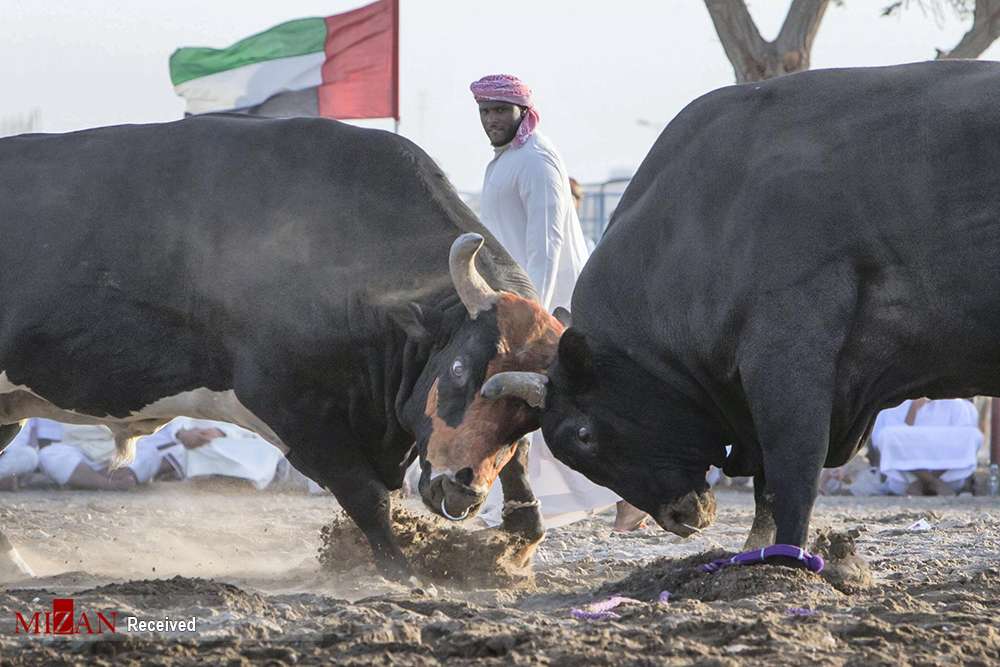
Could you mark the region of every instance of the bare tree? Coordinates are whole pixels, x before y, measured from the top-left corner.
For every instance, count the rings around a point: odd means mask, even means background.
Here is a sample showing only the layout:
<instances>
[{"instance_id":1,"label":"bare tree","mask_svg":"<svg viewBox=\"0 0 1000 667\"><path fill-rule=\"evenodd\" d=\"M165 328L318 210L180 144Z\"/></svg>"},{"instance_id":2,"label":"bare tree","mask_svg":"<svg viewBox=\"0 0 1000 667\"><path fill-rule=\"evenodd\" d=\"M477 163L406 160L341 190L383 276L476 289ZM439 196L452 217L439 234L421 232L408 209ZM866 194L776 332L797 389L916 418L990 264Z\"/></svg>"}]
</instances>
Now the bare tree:
<instances>
[{"instance_id":1,"label":"bare tree","mask_svg":"<svg viewBox=\"0 0 1000 667\"><path fill-rule=\"evenodd\" d=\"M1000 38L1000 0L897 0L883 10L883 15L890 15L914 3L926 12L930 11L939 19L943 5L949 8L963 18L972 17L973 25L963 36L957 45L949 51L936 49L936 59L974 59L979 57L996 39Z\"/></svg>"},{"instance_id":2,"label":"bare tree","mask_svg":"<svg viewBox=\"0 0 1000 667\"><path fill-rule=\"evenodd\" d=\"M704 0L707 8L727 56L734 68L737 83L763 80L789 73L808 69L812 44L830 0L793 0L776 40L770 42L763 39L743 0Z\"/></svg>"},{"instance_id":3,"label":"bare tree","mask_svg":"<svg viewBox=\"0 0 1000 667\"><path fill-rule=\"evenodd\" d=\"M764 40L751 16L744 0L705 0L706 6L726 54L734 68L736 81L740 83L768 79L790 73L809 69L811 49L823 17L830 0L793 0L777 37L772 41ZM882 15L890 15L913 4L940 17L944 7L950 9L964 17L972 16L973 26L953 49L947 51L937 50L937 58L977 58L1000 36L1000 0L896 0L882 10Z\"/></svg>"}]
</instances>

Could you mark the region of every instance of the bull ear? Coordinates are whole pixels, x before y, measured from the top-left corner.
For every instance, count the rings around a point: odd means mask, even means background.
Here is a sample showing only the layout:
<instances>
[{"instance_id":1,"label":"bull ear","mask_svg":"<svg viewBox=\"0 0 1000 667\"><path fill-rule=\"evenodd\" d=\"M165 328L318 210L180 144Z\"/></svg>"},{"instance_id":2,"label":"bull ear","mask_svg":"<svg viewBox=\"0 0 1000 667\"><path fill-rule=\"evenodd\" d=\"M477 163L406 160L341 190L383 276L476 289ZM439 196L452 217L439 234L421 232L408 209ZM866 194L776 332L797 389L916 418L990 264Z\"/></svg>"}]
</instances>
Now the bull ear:
<instances>
[{"instance_id":1,"label":"bull ear","mask_svg":"<svg viewBox=\"0 0 1000 667\"><path fill-rule=\"evenodd\" d=\"M390 319L394 322L406 333L408 337L418 342L424 342L431 339L432 335L429 329L427 319L422 308L415 302L396 305L389 308L388 313Z\"/></svg>"},{"instance_id":2,"label":"bull ear","mask_svg":"<svg viewBox=\"0 0 1000 667\"><path fill-rule=\"evenodd\" d=\"M569 310L559 305L553 312L553 316L567 329L572 327L572 316Z\"/></svg>"},{"instance_id":3,"label":"bull ear","mask_svg":"<svg viewBox=\"0 0 1000 667\"><path fill-rule=\"evenodd\" d=\"M590 384L594 379L594 372L592 354L590 347L585 335L574 328L569 328L563 334L560 339L558 351L558 357L560 365L572 380L581 384Z\"/></svg>"}]
</instances>

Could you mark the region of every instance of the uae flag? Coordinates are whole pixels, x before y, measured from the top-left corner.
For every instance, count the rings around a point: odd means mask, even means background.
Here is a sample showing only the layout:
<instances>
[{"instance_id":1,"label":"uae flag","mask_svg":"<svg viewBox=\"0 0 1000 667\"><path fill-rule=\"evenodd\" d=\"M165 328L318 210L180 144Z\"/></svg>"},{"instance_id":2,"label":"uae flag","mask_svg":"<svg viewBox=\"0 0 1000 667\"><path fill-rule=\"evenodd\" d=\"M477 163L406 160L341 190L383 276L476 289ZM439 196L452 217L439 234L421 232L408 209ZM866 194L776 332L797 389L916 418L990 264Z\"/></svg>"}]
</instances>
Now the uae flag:
<instances>
[{"instance_id":1,"label":"uae flag","mask_svg":"<svg viewBox=\"0 0 1000 667\"><path fill-rule=\"evenodd\" d=\"M176 93L186 100L188 114L234 111L267 116L322 116L345 119L398 117L398 0L380 0L363 7L333 16L293 20L246 38L225 49L193 47L177 49L170 57L170 74Z\"/></svg>"}]
</instances>

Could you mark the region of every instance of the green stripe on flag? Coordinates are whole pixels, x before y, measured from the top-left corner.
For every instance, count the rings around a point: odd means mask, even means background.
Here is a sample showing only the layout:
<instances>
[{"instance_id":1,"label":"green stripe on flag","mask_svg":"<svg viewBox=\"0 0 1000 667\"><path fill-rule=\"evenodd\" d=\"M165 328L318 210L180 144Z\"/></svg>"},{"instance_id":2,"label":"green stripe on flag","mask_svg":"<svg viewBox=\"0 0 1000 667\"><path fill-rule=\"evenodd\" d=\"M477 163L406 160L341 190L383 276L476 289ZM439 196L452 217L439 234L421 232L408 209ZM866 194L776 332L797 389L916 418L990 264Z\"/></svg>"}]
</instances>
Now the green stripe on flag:
<instances>
[{"instance_id":1,"label":"green stripe on flag","mask_svg":"<svg viewBox=\"0 0 1000 667\"><path fill-rule=\"evenodd\" d=\"M326 24L322 17L289 21L257 34L246 38L225 49L215 49L200 47L189 47L177 49L170 57L169 64L171 81L175 86L190 80L244 66L270 60L303 55L323 51L326 38Z\"/></svg>"}]
</instances>

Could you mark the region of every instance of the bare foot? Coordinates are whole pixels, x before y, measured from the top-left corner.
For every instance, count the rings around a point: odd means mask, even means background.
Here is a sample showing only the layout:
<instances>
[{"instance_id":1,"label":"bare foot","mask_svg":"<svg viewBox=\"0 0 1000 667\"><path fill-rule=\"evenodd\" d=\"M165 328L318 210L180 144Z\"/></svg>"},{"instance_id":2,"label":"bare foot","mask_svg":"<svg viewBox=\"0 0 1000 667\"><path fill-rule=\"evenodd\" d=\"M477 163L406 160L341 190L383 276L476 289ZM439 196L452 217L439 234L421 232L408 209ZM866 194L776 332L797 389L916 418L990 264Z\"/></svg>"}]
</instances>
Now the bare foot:
<instances>
[{"instance_id":1,"label":"bare foot","mask_svg":"<svg viewBox=\"0 0 1000 667\"><path fill-rule=\"evenodd\" d=\"M632 505L626 501L623 500L616 503L616 516L613 529L614 532L629 532L637 530L644 526L647 514Z\"/></svg>"},{"instance_id":2,"label":"bare foot","mask_svg":"<svg viewBox=\"0 0 1000 667\"><path fill-rule=\"evenodd\" d=\"M115 490L130 490L138 485L138 481L134 471L127 467L112 470L108 475L111 488Z\"/></svg>"},{"instance_id":3,"label":"bare foot","mask_svg":"<svg viewBox=\"0 0 1000 667\"><path fill-rule=\"evenodd\" d=\"M941 471L920 470L914 472L918 479L918 483L922 484L923 488L923 495L951 496L955 494L954 490L948 485L940 479Z\"/></svg>"}]
</instances>

